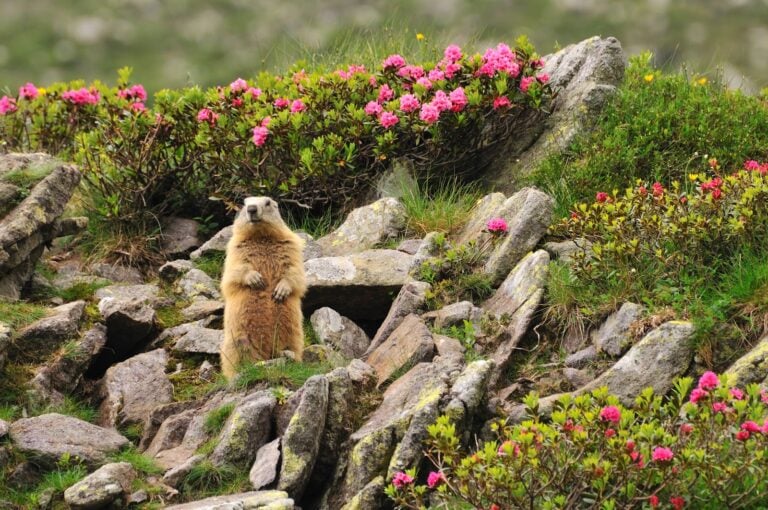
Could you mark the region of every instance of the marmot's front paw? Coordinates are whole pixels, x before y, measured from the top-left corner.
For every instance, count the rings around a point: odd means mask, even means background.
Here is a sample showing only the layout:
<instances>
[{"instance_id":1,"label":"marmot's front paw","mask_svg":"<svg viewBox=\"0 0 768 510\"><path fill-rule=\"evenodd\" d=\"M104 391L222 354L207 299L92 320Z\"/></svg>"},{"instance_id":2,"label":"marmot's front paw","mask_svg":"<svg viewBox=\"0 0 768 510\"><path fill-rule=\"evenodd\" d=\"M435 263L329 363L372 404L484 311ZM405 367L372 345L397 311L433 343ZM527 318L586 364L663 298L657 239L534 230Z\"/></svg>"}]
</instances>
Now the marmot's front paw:
<instances>
[{"instance_id":1,"label":"marmot's front paw","mask_svg":"<svg viewBox=\"0 0 768 510\"><path fill-rule=\"evenodd\" d=\"M279 302L283 301L291 292L292 290L289 284L284 280L280 280L276 286L273 293L273 299Z\"/></svg>"},{"instance_id":2,"label":"marmot's front paw","mask_svg":"<svg viewBox=\"0 0 768 510\"><path fill-rule=\"evenodd\" d=\"M265 283L261 274L258 271L252 270L245 275L244 280L245 285L256 288L265 288Z\"/></svg>"}]
</instances>

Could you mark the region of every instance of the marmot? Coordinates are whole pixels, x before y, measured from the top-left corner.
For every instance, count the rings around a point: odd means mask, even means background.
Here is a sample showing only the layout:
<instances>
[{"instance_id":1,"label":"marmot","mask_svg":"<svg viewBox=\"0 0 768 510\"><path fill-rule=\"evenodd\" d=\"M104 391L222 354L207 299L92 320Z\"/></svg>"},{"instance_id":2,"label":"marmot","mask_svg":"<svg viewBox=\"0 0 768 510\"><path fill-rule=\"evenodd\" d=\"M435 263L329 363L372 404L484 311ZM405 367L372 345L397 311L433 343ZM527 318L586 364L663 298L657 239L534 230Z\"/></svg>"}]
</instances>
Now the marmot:
<instances>
[{"instance_id":1,"label":"marmot","mask_svg":"<svg viewBox=\"0 0 768 510\"><path fill-rule=\"evenodd\" d=\"M221 349L222 372L229 380L235 375L237 367L244 361L271 359L285 349L293 351L297 360L301 360L304 340L301 300L306 291L302 252L304 243L282 220L277 203L268 197L248 197L233 224L233 235L227 246L221 288L225 305L224 320L224 339Z\"/></svg>"}]
</instances>

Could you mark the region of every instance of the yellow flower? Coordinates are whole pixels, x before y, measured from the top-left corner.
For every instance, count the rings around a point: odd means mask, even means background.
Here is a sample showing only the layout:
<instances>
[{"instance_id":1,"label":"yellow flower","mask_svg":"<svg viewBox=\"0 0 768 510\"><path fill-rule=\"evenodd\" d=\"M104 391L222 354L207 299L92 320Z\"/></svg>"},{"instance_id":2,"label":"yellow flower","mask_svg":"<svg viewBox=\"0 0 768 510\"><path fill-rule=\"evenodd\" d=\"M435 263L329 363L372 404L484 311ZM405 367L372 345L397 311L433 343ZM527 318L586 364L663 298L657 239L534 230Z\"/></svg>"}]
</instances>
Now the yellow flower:
<instances>
[{"instance_id":1,"label":"yellow flower","mask_svg":"<svg viewBox=\"0 0 768 510\"><path fill-rule=\"evenodd\" d=\"M644 80L649 83L653 81L655 77L655 75L653 74L648 74L644 76Z\"/></svg>"},{"instance_id":2,"label":"yellow flower","mask_svg":"<svg viewBox=\"0 0 768 510\"><path fill-rule=\"evenodd\" d=\"M424 34L419 32L419 33L416 34L416 39L419 41L421 41L425 39L425 38Z\"/></svg>"},{"instance_id":3,"label":"yellow flower","mask_svg":"<svg viewBox=\"0 0 768 510\"><path fill-rule=\"evenodd\" d=\"M699 175L697 174L692 173L688 175L688 177L691 182L694 182L698 179Z\"/></svg>"},{"instance_id":4,"label":"yellow flower","mask_svg":"<svg viewBox=\"0 0 768 510\"><path fill-rule=\"evenodd\" d=\"M47 91L45 90L47 89L40 87L42 88L38 88L38 94L41 95L45 95Z\"/></svg>"},{"instance_id":5,"label":"yellow flower","mask_svg":"<svg viewBox=\"0 0 768 510\"><path fill-rule=\"evenodd\" d=\"M706 77L702 77L697 80L697 83L702 86L705 85L708 83L708 79Z\"/></svg>"}]
</instances>

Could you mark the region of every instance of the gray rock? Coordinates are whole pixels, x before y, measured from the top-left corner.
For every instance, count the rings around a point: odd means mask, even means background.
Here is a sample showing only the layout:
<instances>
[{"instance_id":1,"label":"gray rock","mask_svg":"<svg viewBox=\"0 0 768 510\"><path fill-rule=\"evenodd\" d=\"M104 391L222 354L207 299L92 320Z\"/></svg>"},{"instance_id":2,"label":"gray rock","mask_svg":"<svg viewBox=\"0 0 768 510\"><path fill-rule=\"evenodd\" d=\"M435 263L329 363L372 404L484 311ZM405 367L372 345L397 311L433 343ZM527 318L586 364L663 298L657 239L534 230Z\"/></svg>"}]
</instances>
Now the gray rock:
<instances>
[{"instance_id":1,"label":"gray rock","mask_svg":"<svg viewBox=\"0 0 768 510\"><path fill-rule=\"evenodd\" d=\"M634 303L628 302L623 304L619 310L609 316L599 329L593 332L591 336L593 343L599 352L604 352L612 356L617 357L623 354L631 346L632 340L630 333L630 328L631 324L641 318L645 310L644 306Z\"/></svg>"},{"instance_id":2,"label":"gray rock","mask_svg":"<svg viewBox=\"0 0 768 510\"><path fill-rule=\"evenodd\" d=\"M343 224L332 233L317 240L317 243L325 256L338 256L362 252L372 248L381 243L399 236L405 226L406 214L404 206L396 199L389 197L385 197L369 205L355 209L348 216Z\"/></svg>"},{"instance_id":3,"label":"gray rock","mask_svg":"<svg viewBox=\"0 0 768 510\"><path fill-rule=\"evenodd\" d=\"M254 490L261 490L273 483L277 479L280 460L280 437L264 445L257 451L255 460L249 474L249 480Z\"/></svg>"},{"instance_id":4,"label":"gray rock","mask_svg":"<svg viewBox=\"0 0 768 510\"><path fill-rule=\"evenodd\" d=\"M563 370L563 374L573 388L579 388L586 385L594 379L594 378L588 371L574 368L567 367Z\"/></svg>"},{"instance_id":5,"label":"gray rock","mask_svg":"<svg viewBox=\"0 0 768 510\"><path fill-rule=\"evenodd\" d=\"M145 423L141 439L139 443L139 451L146 451L150 446L159 432L164 422L189 410L197 410L203 405L203 401L191 400L174 402L155 407L150 413L148 419ZM159 440L164 443L170 442L166 439ZM158 452L169 447L156 449ZM171 430L175 430L178 426L174 426Z\"/></svg>"},{"instance_id":6,"label":"gray rock","mask_svg":"<svg viewBox=\"0 0 768 510\"><path fill-rule=\"evenodd\" d=\"M386 317L378 329L367 350L366 357L383 343L389 336L403 321L408 315L417 314L423 309L426 299L426 293L431 289L431 285L424 282L412 281L404 284L392 304Z\"/></svg>"},{"instance_id":7,"label":"gray rock","mask_svg":"<svg viewBox=\"0 0 768 510\"><path fill-rule=\"evenodd\" d=\"M105 508L119 498L125 496L130 492L133 481L137 474L129 462L108 463L75 484L66 489L64 493L64 500L72 509L94 510Z\"/></svg>"},{"instance_id":8,"label":"gray rock","mask_svg":"<svg viewBox=\"0 0 768 510\"><path fill-rule=\"evenodd\" d=\"M346 362L346 358L341 354L328 345L322 344L315 344L305 347L303 352L302 361L306 363L328 363L333 366L343 366Z\"/></svg>"},{"instance_id":9,"label":"gray rock","mask_svg":"<svg viewBox=\"0 0 768 510\"><path fill-rule=\"evenodd\" d=\"M10 429L10 425L5 421L0 419L0 440L8 435Z\"/></svg>"},{"instance_id":10,"label":"gray rock","mask_svg":"<svg viewBox=\"0 0 768 510\"><path fill-rule=\"evenodd\" d=\"M505 201L502 206L494 215L506 219L508 226L508 231L499 244L494 248L485 265L484 271L492 275L497 282L503 280L514 266L527 253L536 246L546 233L551 221L554 208L554 200L548 195L534 188L523 188ZM482 234L483 237L491 234Z\"/></svg>"},{"instance_id":11,"label":"gray rock","mask_svg":"<svg viewBox=\"0 0 768 510\"><path fill-rule=\"evenodd\" d=\"M663 395L672 389L674 380L687 370L693 358L693 348L690 341L695 329L690 322L670 321L653 330L637 343L612 367L586 385L574 391L572 395L577 396L604 386L608 388L610 394L616 395L624 406L630 407L637 396L647 387L652 387L656 394ZM555 402L563 395L555 394L539 400L539 413L548 417ZM524 419L525 412L522 404L508 409L510 420L517 421Z\"/></svg>"},{"instance_id":12,"label":"gray rock","mask_svg":"<svg viewBox=\"0 0 768 510\"><path fill-rule=\"evenodd\" d=\"M12 331L6 324L0 322L0 370L4 369L5 362L7 358L7 353L9 346L10 348Z\"/></svg>"},{"instance_id":13,"label":"gray rock","mask_svg":"<svg viewBox=\"0 0 768 510\"><path fill-rule=\"evenodd\" d=\"M215 368L208 360L204 360L198 369L199 378L203 381L210 382L214 380L216 372Z\"/></svg>"},{"instance_id":14,"label":"gray rock","mask_svg":"<svg viewBox=\"0 0 768 510\"><path fill-rule=\"evenodd\" d=\"M224 339L224 334L223 330L211 329L198 326L194 326L181 336L174 345L173 350L177 352L194 353L219 354L221 344Z\"/></svg>"},{"instance_id":15,"label":"gray rock","mask_svg":"<svg viewBox=\"0 0 768 510\"><path fill-rule=\"evenodd\" d=\"M134 492L129 495L126 501L127 505L138 505L146 502L149 500L149 496L146 490L142 489Z\"/></svg>"},{"instance_id":16,"label":"gray rock","mask_svg":"<svg viewBox=\"0 0 768 510\"><path fill-rule=\"evenodd\" d=\"M190 269L176 282L175 289L181 296L189 300L204 299L210 299L217 300L221 298L217 283L203 271L198 269Z\"/></svg>"},{"instance_id":17,"label":"gray rock","mask_svg":"<svg viewBox=\"0 0 768 510\"><path fill-rule=\"evenodd\" d=\"M446 357L454 357L463 358L466 350L459 340L448 336L443 335L433 334L433 338L438 356Z\"/></svg>"},{"instance_id":18,"label":"gray rock","mask_svg":"<svg viewBox=\"0 0 768 510\"><path fill-rule=\"evenodd\" d=\"M282 462L277 489L286 491L296 499L301 499L314 467L320 446L320 441L325 424L328 404L329 383L327 378L323 376L313 376L307 380L303 387L303 393L299 404L282 438Z\"/></svg>"},{"instance_id":19,"label":"gray rock","mask_svg":"<svg viewBox=\"0 0 768 510\"><path fill-rule=\"evenodd\" d=\"M399 244L396 249L411 255L415 255L423 243L423 239L406 239Z\"/></svg>"},{"instance_id":20,"label":"gray rock","mask_svg":"<svg viewBox=\"0 0 768 510\"><path fill-rule=\"evenodd\" d=\"M315 311L311 316L310 321L314 330L321 342L329 345L348 359L360 358L366 351L370 344L370 340L363 330L350 320L340 315L331 308L324 307Z\"/></svg>"},{"instance_id":21,"label":"gray rock","mask_svg":"<svg viewBox=\"0 0 768 510\"><path fill-rule=\"evenodd\" d=\"M573 368L582 368L597 360L599 356L594 345L589 345L589 346L566 357L564 363L566 367Z\"/></svg>"},{"instance_id":22,"label":"gray rock","mask_svg":"<svg viewBox=\"0 0 768 510\"><path fill-rule=\"evenodd\" d=\"M424 237L420 246L414 255L408 272L417 276L418 278L419 271L423 263L439 254L441 248L445 249L449 247L449 243L446 239L444 234L436 232L430 232ZM438 242L438 239L442 239L442 242Z\"/></svg>"},{"instance_id":23,"label":"gray rock","mask_svg":"<svg viewBox=\"0 0 768 510\"><path fill-rule=\"evenodd\" d=\"M417 315L408 315L393 333L375 350L368 356L367 363L377 372L378 386L387 381L397 372L406 367L411 367L420 362L431 360L434 354L434 343L431 333L422 320Z\"/></svg>"},{"instance_id":24,"label":"gray rock","mask_svg":"<svg viewBox=\"0 0 768 510\"><path fill-rule=\"evenodd\" d=\"M422 315L423 319L434 319L434 325L436 329L450 328L452 326L457 325L461 326L465 320L475 323L479 323L482 314L482 310L469 301L463 301L447 305L439 310Z\"/></svg>"},{"instance_id":25,"label":"gray rock","mask_svg":"<svg viewBox=\"0 0 768 510\"><path fill-rule=\"evenodd\" d=\"M148 342L155 328L157 316L153 308L140 302L126 301L110 297L106 297L100 300L98 307L107 328L107 343L92 365L93 369L102 373L116 361L125 359Z\"/></svg>"},{"instance_id":26,"label":"gray rock","mask_svg":"<svg viewBox=\"0 0 768 510\"><path fill-rule=\"evenodd\" d=\"M183 504L167 506L166 510L232 510L269 509L276 510L286 508L292 510L293 506L287 507L288 504L293 505L293 501L289 498L287 493L282 491L277 490L275 491L256 491L244 493L221 496L215 496L202 500ZM269 506L277 504L281 506Z\"/></svg>"},{"instance_id":27,"label":"gray rock","mask_svg":"<svg viewBox=\"0 0 768 510\"><path fill-rule=\"evenodd\" d=\"M349 501L341 507L341 510L361 510L385 508L388 502L386 497L384 491L387 486L387 482L383 476L377 476L367 484Z\"/></svg>"},{"instance_id":28,"label":"gray rock","mask_svg":"<svg viewBox=\"0 0 768 510\"><path fill-rule=\"evenodd\" d=\"M204 319L213 316L219 316L223 315L224 307L223 301L217 300L201 299L197 299L181 311L182 315L188 320L193 321Z\"/></svg>"},{"instance_id":29,"label":"gray rock","mask_svg":"<svg viewBox=\"0 0 768 510\"><path fill-rule=\"evenodd\" d=\"M226 245L231 238L233 229L232 225L229 225L221 230L208 240L199 248L191 252L190 257L193 261L205 255L211 255L219 253L226 253Z\"/></svg>"},{"instance_id":30,"label":"gray rock","mask_svg":"<svg viewBox=\"0 0 768 510\"><path fill-rule=\"evenodd\" d=\"M202 240L198 237L199 227L199 223L195 220L176 217L163 218L162 225L162 233L160 239L160 248L168 257L183 257L202 245Z\"/></svg>"},{"instance_id":31,"label":"gray rock","mask_svg":"<svg viewBox=\"0 0 768 510\"><path fill-rule=\"evenodd\" d=\"M211 462L217 466L231 465L244 467L249 466L253 463L256 453L269 439L271 432L272 414L277 403L275 397L268 392L258 392L238 404L227 420L222 431L219 436L219 442L210 456Z\"/></svg>"},{"instance_id":32,"label":"gray rock","mask_svg":"<svg viewBox=\"0 0 768 510\"><path fill-rule=\"evenodd\" d=\"M187 460L181 464L168 470L163 476L162 480L164 484L175 488L179 486L186 477L194 468L205 460L205 455L201 454L190 456Z\"/></svg>"},{"instance_id":33,"label":"gray rock","mask_svg":"<svg viewBox=\"0 0 768 510\"><path fill-rule=\"evenodd\" d=\"M33 273L37 262L45 249L59 234L60 217L80 181L81 175L74 165L64 164L44 154L7 154L0 157L0 167L12 170L33 167L52 168L47 176L32 188L28 196L9 213L0 218L0 296L12 299L18 299L22 289Z\"/></svg>"},{"instance_id":34,"label":"gray rock","mask_svg":"<svg viewBox=\"0 0 768 510\"><path fill-rule=\"evenodd\" d=\"M544 243L543 247L550 255L553 259L564 263L568 263L572 261L575 254L579 252L583 252L585 256L590 256L592 243L584 239L578 239L574 240L567 240L559 242L550 242Z\"/></svg>"},{"instance_id":35,"label":"gray rock","mask_svg":"<svg viewBox=\"0 0 768 510\"><path fill-rule=\"evenodd\" d=\"M502 210L504 204L507 199L503 193L496 192L485 196L479 200L473 209L467 221L456 239L456 245L466 244L471 241L479 242L483 236L486 228L486 224L490 219L499 215L499 211Z\"/></svg>"},{"instance_id":36,"label":"gray rock","mask_svg":"<svg viewBox=\"0 0 768 510\"><path fill-rule=\"evenodd\" d=\"M135 268L109 264L107 263L95 263L90 266L91 272L95 275L106 279L115 282L133 284L141 284L144 280L140 271Z\"/></svg>"},{"instance_id":37,"label":"gray rock","mask_svg":"<svg viewBox=\"0 0 768 510\"><path fill-rule=\"evenodd\" d=\"M189 409L172 415L165 419L156 431L152 440L144 453L152 458L162 451L171 449L181 445L185 434L192 420L199 410L196 409ZM160 406L164 408L169 406Z\"/></svg>"},{"instance_id":38,"label":"gray rock","mask_svg":"<svg viewBox=\"0 0 768 510\"><path fill-rule=\"evenodd\" d=\"M304 240L303 261L306 261L311 259L318 258L323 256L322 248L312 236L304 232L296 232L299 237Z\"/></svg>"},{"instance_id":39,"label":"gray rock","mask_svg":"<svg viewBox=\"0 0 768 510\"><path fill-rule=\"evenodd\" d=\"M510 273L491 298L483 304L483 309L491 315L499 319L505 318L509 321L492 341L496 346L492 356L495 365L491 383L492 387L497 387L510 362L518 344L528 330L536 310L540 303L543 296L548 272L549 256L546 251L540 250L526 255Z\"/></svg>"},{"instance_id":40,"label":"gray rock","mask_svg":"<svg viewBox=\"0 0 768 510\"><path fill-rule=\"evenodd\" d=\"M112 285L96 290L95 297L100 300L111 299L127 303L138 303L148 305L153 307L158 304L160 290L158 286L153 284L141 284L129 285L120 284L116 285Z\"/></svg>"},{"instance_id":41,"label":"gray rock","mask_svg":"<svg viewBox=\"0 0 768 510\"><path fill-rule=\"evenodd\" d=\"M115 452L128 445L129 441L115 430L103 428L72 417L54 413L29 418L20 419L11 424L10 437L15 447L20 451L34 456L37 461L47 466L54 466L63 454L67 454L79 458L88 465L96 465L102 463L110 453Z\"/></svg>"},{"instance_id":42,"label":"gray rock","mask_svg":"<svg viewBox=\"0 0 768 510\"><path fill-rule=\"evenodd\" d=\"M352 382L361 387L365 388L373 385L376 380L376 374L371 366L361 360L354 359L350 362L347 367L348 374Z\"/></svg>"},{"instance_id":43,"label":"gray rock","mask_svg":"<svg viewBox=\"0 0 768 510\"><path fill-rule=\"evenodd\" d=\"M100 385L100 391L104 398L99 408L101 425L114 427L146 423L152 410L157 406L171 402L173 398L173 387L165 373L165 368L168 361L167 353L161 348L153 351L137 355L108 369Z\"/></svg>"},{"instance_id":44,"label":"gray rock","mask_svg":"<svg viewBox=\"0 0 768 510\"><path fill-rule=\"evenodd\" d=\"M30 385L38 399L43 402L58 404L63 403L64 395L72 393L80 382L84 373L92 361L105 345L107 340L106 329L102 324L96 324L76 343L70 348L61 353L50 363L42 367L30 381Z\"/></svg>"},{"instance_id":45,"label":"gray rock","mask_svg":"<svg viewBox=\"0 0 768 510\"><path fill-rule=\"evenodd\" d=\"M729 384L733 386L745 387L747 385L753 383L762 383L768 376L768 336L764 336L750 351L739 359L724 372L729 376Z\"/></svg>"},{"instance_id":46,"label":"gray rock","mask_svg":"<svg viewBox=\"0 0 768 510\"><path fill-rule=\"evenodd\" d=\"M185 274L190 270L194 269L195 267L194 263L188 260L182 259L170 261L162 265L158 270L158 275L160 279L167 283L174 283L179 278Z\"/></svg>"},{"instance_id":47,"label":"gray rock","mask_svg":"<svg viewBox=\"0 0 768 510\"><path fill-rule=\"evenodd\" d=\"M449 395L450 400L442 411L446 415L450 417L459 428L468 430L470 425L469 421L475 416L486 396L493 366L492 362L485 360L477 360L467 365L452 386Z\"/></svg>"},{"instance_id":48,"label":"gray rock","mask_svg":"<svg viewBox=\"0 0 768 510\"><path fill-rule=\"evenodd\" d=\"M31 352L43 350L49 350L56 347L65 340L74 337L78 331L79 323L82 318L86 305L85 301L76 301L51 309L50 315L31 324L19 331L16 340L17 345L22 346L25 352Z\"/></svg>"},{"instance_id":49,"label":"gray rock","mask_svg":"<svg viewBox=\"0 0 768 510\"><path fill-rule=\"evenodd\" d=\"M408 280L408 270L412 256L395 250L370 250L346 256L328 257L309 260L305 263L308 291L303 303L304 310L309 313L323 306L328 306L357 323L381 320L392 303L392 297Z\"/></svg>"}]
</instances>

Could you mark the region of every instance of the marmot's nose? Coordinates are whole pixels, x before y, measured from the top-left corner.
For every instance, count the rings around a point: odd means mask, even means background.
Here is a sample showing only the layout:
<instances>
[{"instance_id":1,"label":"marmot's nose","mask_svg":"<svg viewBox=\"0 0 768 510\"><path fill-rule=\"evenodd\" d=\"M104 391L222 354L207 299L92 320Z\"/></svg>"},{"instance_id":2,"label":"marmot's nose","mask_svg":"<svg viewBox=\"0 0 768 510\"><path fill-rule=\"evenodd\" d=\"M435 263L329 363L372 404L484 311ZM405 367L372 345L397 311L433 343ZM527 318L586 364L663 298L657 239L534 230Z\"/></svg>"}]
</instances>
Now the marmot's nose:
<instances>
[{"instance_id":1,"label":"marmot's nose","mask_svg":"<svg viewBox=\"0 0 768 510\"><path fill-rule=\"evenodd\" d=\"M249 205L246 210L249 215L258 215L259 211L258 206L256 205Z\"/></svg>"}]
</instances>

